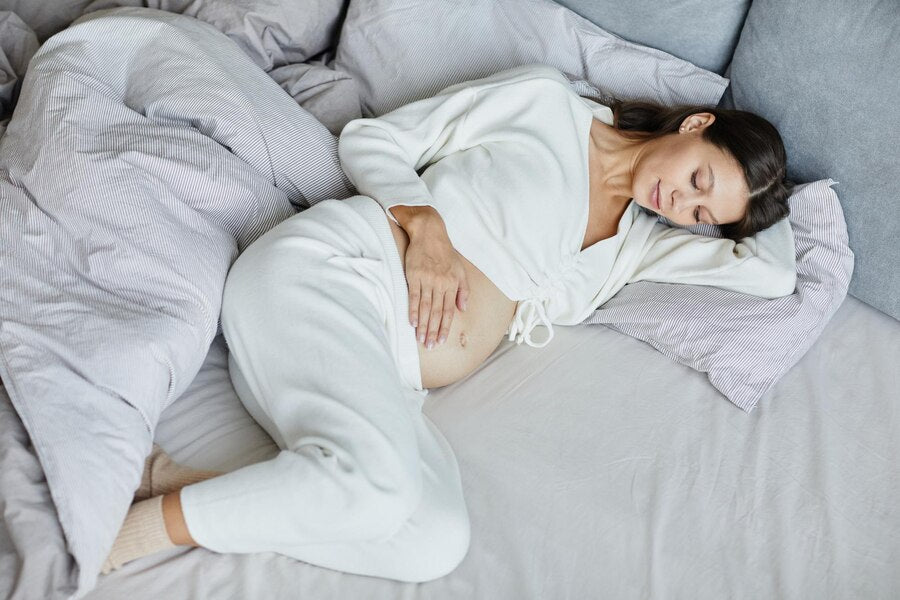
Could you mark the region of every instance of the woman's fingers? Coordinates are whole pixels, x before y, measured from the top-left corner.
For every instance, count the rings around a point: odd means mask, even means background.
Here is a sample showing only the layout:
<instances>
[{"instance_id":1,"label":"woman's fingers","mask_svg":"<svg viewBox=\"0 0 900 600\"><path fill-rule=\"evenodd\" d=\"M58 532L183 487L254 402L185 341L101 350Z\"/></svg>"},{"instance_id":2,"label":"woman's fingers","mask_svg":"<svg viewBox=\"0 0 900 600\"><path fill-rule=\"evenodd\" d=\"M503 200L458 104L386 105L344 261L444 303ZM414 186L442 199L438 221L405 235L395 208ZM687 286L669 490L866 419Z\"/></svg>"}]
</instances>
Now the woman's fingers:
<instances>
[{"instance_id":1,"label":"woman's fingers","mask_svg":"<svg viewBox=\"0 0 900 600\"><path fill-rule=\"evenodd\" d=\"M456 290L449 289L445 292L443 300L443 310L437 340L438 344L444 343L449 336L450 329L454 314Z\"/></svg>"},{"instance_id":2,"label":"woman's fingers","mask_svg":"<svg viewBox=\"0 0 900 600\"><path fill-rule=\"evenodd\" d=\"M456 293L456 304L460 310L464 311L466 310L469 291L466 275L463 273L459 280L459 287Z\"/></svg>"},{"instance_id":3,"label":"woman's fingers","mask_svg":"<svg viewBox=\"0 0 900 600\"><path fill-rule=\"evenodd\" d=\"M425 343L426 347L430 349L436 342L443 315L444 297L444 292L436 288L432 292L432 300L428 325L428 330Z\"/></svg>"},{"instance_id":4,"label":"woman's fingers","mask_svg":"<svg viewBox=\"0 0 900 600\"><path fill-rule=\"evenodd\" d=\"M416 334L417 340L428 348L432 347L436 344L444 343L449 336L450 329L453 319L455 307L456 290L449 289L444 291L434 288L429 290L423 286L420 293L418 303L418 325Z\"/></svg>"},{"instance_id":5,"label":"woman's fingers","mask_svg":"<svg viewBox=\"0 0 900 600\"><path fill-rule=\"evenodd\" d=\"M429 327L429 321L431 310L432 298L432 294L431 290L423 285L419 301L417 338L420 343L426 343L426 338Z\"/></svg>"},{"instance_id":6,"label":"woman's fingers","mask_svg":"<svg viewBox=\"0 0 900 600\"><path fill-rule=\"evenodd\" d=\"M420 289L420 284L416 281L409 281L409 317L411 326L418 330L419 298L421 294ZM417 332L417 338L418 336L418 331Z\"/></svg>"}]
</instances>

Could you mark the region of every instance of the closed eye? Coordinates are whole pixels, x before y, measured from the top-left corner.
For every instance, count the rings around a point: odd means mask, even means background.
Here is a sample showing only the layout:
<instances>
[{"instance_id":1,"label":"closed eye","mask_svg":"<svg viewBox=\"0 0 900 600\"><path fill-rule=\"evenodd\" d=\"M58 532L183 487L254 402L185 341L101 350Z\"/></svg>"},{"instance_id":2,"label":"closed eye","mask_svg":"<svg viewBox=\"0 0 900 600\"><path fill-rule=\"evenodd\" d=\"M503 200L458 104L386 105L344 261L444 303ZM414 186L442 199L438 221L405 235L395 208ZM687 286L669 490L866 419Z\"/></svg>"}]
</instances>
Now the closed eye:
<instances>
[{"instance_id":1,"label":"closed eye","mask_svg":"<svg viewBox=\"0 0 900 600\"><path fill-rule=\"evenodd\" d=\"M697 171L696 171L692 174L691 181L692 184L695 189L699 190L699 189L696 184L696 179ZM695 219L698 224L700 223L699 212L699 208L695 209L694 215Z\"/></svg>"}]
</instances>

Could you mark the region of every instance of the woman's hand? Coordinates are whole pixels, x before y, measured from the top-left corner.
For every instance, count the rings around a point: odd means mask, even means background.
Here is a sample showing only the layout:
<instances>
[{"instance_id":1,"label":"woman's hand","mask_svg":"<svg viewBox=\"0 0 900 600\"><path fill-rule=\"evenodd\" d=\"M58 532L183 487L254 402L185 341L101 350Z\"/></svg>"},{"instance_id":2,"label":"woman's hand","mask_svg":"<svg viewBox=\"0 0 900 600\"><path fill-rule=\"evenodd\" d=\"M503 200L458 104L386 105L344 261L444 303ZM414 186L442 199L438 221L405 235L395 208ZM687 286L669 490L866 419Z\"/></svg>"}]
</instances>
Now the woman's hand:
<instances>
[{"instance_id":1,"label":"woman's hand","mask_svg":"<svg viewBox=\"0 0 900 600\"><path fill-rule=\"evenodd\" d=\"M409 292L409 314L410 324L417 328L416 335L418 340L428 348L447 339L456 308L465 310L469 288L461 255L453 248L441 218L434 209L404 212L408 207L391 207L394 214L400 214L397 219L407 232L409 239L405 257L405 269Z\"/></svg>"}]
</instances>

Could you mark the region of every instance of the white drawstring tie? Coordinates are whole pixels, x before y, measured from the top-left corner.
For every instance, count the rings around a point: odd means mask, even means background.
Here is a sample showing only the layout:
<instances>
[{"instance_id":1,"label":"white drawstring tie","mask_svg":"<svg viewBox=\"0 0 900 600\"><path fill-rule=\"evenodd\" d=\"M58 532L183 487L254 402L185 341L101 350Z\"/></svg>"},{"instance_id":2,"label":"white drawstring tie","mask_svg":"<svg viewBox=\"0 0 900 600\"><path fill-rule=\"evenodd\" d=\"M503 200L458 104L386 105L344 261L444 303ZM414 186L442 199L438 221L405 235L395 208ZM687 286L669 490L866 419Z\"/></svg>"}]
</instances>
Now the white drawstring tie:
<instances>
[{"instance_id":1,"label":"white drawstring tie","mask_svg":"<svg viewBox=\"0 0 900 600\"><path fill-rule=\"evenodd\" d=\"M520 302L515 314L509 333L508 339L519 344L524 342L530 346L538 348L544 347L550 342L554 335L552 324L546 314L542 299L535 297ZM540 343L534 343L531 338L532 331L537 324L542 324L548 329L549 335L547 339Z\"/></svg>"}]
</instances>

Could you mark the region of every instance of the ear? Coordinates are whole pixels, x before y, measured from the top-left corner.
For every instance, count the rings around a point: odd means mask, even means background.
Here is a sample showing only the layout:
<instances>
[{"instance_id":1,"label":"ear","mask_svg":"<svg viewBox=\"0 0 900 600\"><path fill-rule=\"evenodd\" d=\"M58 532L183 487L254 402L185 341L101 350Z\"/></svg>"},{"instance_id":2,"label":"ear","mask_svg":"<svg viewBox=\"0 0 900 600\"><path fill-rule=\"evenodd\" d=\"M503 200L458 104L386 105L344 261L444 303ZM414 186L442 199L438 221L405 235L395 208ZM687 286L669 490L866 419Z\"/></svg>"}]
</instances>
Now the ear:
<instances>
[{"instance_id":1,"label":"ear","mask_svg":"<svg viewBox=\"0 0 900 600\"><path fill-rule=\"evenodd\" d=\"M715 120L715 115L708 112L701 112L690 115L684 119L679 129L679 133L686 133L694 131L699 131L711 125Z\"/></svg>"}]
</instances>

